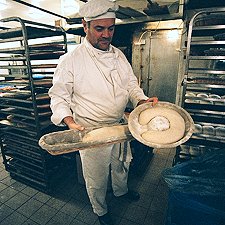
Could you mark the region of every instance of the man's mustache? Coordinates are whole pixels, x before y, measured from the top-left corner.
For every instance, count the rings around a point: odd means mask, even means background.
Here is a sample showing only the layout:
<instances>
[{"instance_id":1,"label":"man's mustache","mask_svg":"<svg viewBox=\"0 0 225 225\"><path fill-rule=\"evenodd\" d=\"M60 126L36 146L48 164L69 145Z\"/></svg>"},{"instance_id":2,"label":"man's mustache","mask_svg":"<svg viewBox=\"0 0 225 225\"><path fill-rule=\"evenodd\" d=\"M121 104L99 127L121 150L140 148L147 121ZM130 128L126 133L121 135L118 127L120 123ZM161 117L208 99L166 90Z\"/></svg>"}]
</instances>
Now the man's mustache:
<instances>
[{"instance_id":1,"label":"man's mustache","mask_svg":"<svg viewBox=\"0 0 225 225\"><path fill-rule=\"evenodd\" d=\"M111 38L100 38L99 41L111 41Z\"/></svg>"}]
</instances>

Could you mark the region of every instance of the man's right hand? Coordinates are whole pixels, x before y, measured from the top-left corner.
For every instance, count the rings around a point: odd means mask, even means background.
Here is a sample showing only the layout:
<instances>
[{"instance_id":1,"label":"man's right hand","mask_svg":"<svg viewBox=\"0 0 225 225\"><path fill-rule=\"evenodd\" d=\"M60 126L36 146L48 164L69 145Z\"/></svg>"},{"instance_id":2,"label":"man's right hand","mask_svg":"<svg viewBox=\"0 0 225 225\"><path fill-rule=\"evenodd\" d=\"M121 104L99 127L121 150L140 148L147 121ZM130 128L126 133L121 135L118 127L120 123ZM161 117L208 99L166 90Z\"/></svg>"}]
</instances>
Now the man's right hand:
<instances>
[{"instance_id":1,"label":"man's right hand","mask_svg":"<svg viewBox=\"0 0 225 225\"><path fill-rule=\"evenodd\" d=\"M79 124L76 124L73 119L73 117L69 116L68 116L64 118L63 121L68 127L69 129L80 130L78 131L83 131L85 128Z\"/></svg>"},{"instance_id":2,"label":"man's right hand","mask_svg":"<svg viewBox=\"0 0 225 225\"><path fill-rule=\"evenodd\" d=\"M158 103L158 98L156 97L152 97L146 100L140 100L137 105L138 106L145 103L151 102L153 107L154 106Z\"/></svg>"}]
</instances>

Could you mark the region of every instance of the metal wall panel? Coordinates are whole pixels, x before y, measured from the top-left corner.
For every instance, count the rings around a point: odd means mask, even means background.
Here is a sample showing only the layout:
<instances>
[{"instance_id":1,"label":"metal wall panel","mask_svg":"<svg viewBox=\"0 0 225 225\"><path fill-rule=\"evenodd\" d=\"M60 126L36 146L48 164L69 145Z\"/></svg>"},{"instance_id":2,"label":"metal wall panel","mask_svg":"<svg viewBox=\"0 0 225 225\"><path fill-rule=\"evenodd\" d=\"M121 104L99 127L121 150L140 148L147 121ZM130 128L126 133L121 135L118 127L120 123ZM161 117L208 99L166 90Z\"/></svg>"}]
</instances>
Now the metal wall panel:
<instances>
[{"instance_id":1,"label":"metal wall panel","mask_svg":"<svg viewBox=\"0 0 225 225\"><path fill-rule=\"evenodd\" d=\"M162 101L166 101L174 103L176 102L177 85L180 67L180 60L182 64L182 62L180 58L181 54L181 29L163 29L162 26L159 30L155 30L151 29L141 33L136 33L134 37L133 50L133 57L132 64L134 71L138 78L145 93L149 96L156 96ZM179 35L175 38L169 37L170 33L177 31Z\"/></svg>"},{"instance_id":2,"label":"metal wall panel","mask_svg":"<svg viewBox=\"0 0 225 225\"><path fill-rule=\"evenodd\" d=\"M151 38L150 51L149 73L151 79L149 83L149 87L148 94L151 96L156 95L160 100L165 101L174 102L175 104L176 94L177 82L179 63L179 52L178 50L180 46L180 39L172 40L168 40L167 36L170 31L160 31L153 34Z\"/></svg>"}]
</instances>

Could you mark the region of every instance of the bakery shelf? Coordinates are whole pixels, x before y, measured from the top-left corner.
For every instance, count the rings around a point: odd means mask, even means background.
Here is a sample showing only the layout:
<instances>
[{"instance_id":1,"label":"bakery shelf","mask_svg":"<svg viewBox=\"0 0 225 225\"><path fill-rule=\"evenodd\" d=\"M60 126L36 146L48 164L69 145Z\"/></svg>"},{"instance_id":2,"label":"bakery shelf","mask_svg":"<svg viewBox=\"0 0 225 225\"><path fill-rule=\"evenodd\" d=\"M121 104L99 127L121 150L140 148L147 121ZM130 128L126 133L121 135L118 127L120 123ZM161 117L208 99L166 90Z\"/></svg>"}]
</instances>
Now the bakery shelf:
<instances>
[{"instance_id":1,"label":"bakery shelf","mask_svg":"<svg viewBox=\"0 0 225 225\"><path fill-rule=\"evenodd\" d=\"M5 18L0 20L2 23L17 22L23 25L20 27L12 28L0 30L0 38L3 39L15 38L17 37L21 38L21 37L26 29L27 34L27 39L32 39L48 37L59 36L64 35L64 31L60 28L48 25L22 19L18 17L11 17L9 18ZM24 25L27 24L29 25Z\"/></svg>"},{"instance_id":2,"label":"bakery shelf","mask_svg":"<svg viewBox=\"0 0 225 225\"><path fill-rule=\"evenodd\" d=\"M4 43L18 41L22 41L23 39L23 37L19 36L21 37L10 38L6 39L8 38L0 39L0 43ZM1 29L0 32L2 32Z\"/></svg>"},{"instance_id":3,"label":"bakery shelf","mask_svg":"<svg viewBox=\"0 0 225 225\"><path fill-rule=\"evenodd\" d=\"M225 41L219 41L211 40L208 40L204 41L192 41L191 44L193 46L197 45L199 46L201 45L210 46L208 45L212 46L212 45L216 47L218 46L219 48L222 44L222 47L225 43Z\"/></svg>"},{"instance_id":4,"label":"bakery shelf","mask_svg":"<svg viewBox=\"0 0 225 225\"><path fill-rule=\"evenodd\" d=\"M225 56L190 56L189 59L192 60L225 60Z\"/></svg>"},{"instance_id":5,"label":"bakery shelf","mask_svg":"<svg viewBox=\"0 0 225 225\"><path fill-rule=\"evenodd\" d=\"M8 48L0 49L0 53L4 53L19 54L24 54L25 50L25 48L23 47L18 47L14 48Z\"/></svg>"},{"instance_id":6,"label":"bakery shelf","mask_svg":"<svg viewBox=\"0 0 225 225\"><path fill-rule=\"evenodd\" d=\"M16 56L12 58L11 56L9 57L0 57L0 61L25 61L26 59L26 57L22 56Z\"/></svg>"},{"instance_id":7,"label":"bakery shelf","mask_svg":"<svg viewBox=\"0 0 225 225\"><path fill-rule=\"evenodd\" d=\"M220 137L204 134L194 134L193 137L196 136L196 137L204 139L209 140L220 142L221 142L225 143L225 137Z\"/></svg>"},{"instance_id":8,"label":"bakery shelf","mask_svg":"<svg viewBox=\"0 0 225 225\"><path fill-rule=\"evenodd\" d=\"M188 73L191 74L189 73L200 74L204 74L207 78L207 75L211 75L209 74L216 75L225 75L225 70L221 70L215 69L217 70L212 69L202 68L188 68Z\"/></svg>"},{"instance_id":9,"label":"bakery shelf","mask_svg":"<svg viewBox=\"0 0 225 225\"><path fill-rule=\"evenodd\" d=\"M197 26L193 27L193 33L196 31L200 31L204 30L202 31L207 31L207 33L205 34L209 35L209 31L212 30L210 31L218 32L218 30L225 30L225 25L218 25L214 24L216 25L210 25L206 26L208 25L202 26ZM202 34L198 34L199 37L199 35L202 36Z\"/></svg>"},{"instance_id":10,"label":"bakery shelf","mask_svg":"<svg viewBox=\"0 0 225 225\"><path fill-rule=\"evenodd\" d=\"M187 84L189 87L188 89L198 88L197 89L203 88L218 89L225 89L225 88L224 84L218 85L220 84L208 84L207 81L204 85L204 83L196 82L197 83L191 82L187 82ZM216 83L216 78L215 81Z\"/></svg>"},{"instance_id":11,"label":"bakery shelf","mask_svg":"<svg viewBox=\"0 0 225 225\"><path fill-rule=\"evenodd\" d=\"M30 147L21 143L17 142L14 144L13 145L10 141L9 143L7 143L9 149L13 149L12 148L16 150L16 151L12 152L16 155L24 156L26 158L31 161L35 161L37 163L43 164L43 161L41 156L40 153L38 154L39 153L32 150L34 149L30 148L31 149L27 148ZM21 144L21 147L18 146L18 144Z\"/></svg>"},{"instance_id":12,"label":"bakery shelf","mask_svg":"<svg viewBox=\"0 0 225 225\"><path fill-rule=\"evenodd\" d=\"M59 178L59 175L64 176L61 171L65 171L75 161L72 157L66 161L63 156L57 157L52 156L42 149L38 144L39 138L48 131L52 131L52 124L50 118L51 114L50 105L50 99L48 95L48 91L52 84L52 77L58 62L59 57L67 52L67 45L66 32L61 28L22 19L18 17L12 17L0 20L7 29L0 29L0 60L1 64L0 69L0 76L5 78L0 83L0 106L2 119L0 121L1 145L1 150L5 167L12 177L21 181L35 188L45 192L49 192L53 186L53 182Z\"/></svg>"},{"instance_id":13,"label":"bakery shelf","mask_svg":"<svg viewBox=\"0 0 225 225\"><path fill-rule=\"evenodd\" d=\"M181 99L181 106L189 112L198 128L198 132L193 134L189 141L185 143L186 146L194 149L203 146L206 148L215 148L219 149L225 147L225 138L222 130L225 129L225 114L224 110L225 102L225 33L225 12L224 8L210 8L208 9L202 10L194 14L189 23L187 37L185 61L184 65L183 84ZM201 127L205 129L210 128L212 132L201 132ZM179 158L180 151L183 154L181 148L178 148L176 158ZM192 156L185 153L187 157L191 159ZM181 161L183 155L180 158Z\"/></svg>"},{"instance_id":14,"label":"bakery shelf","mask_svg":"<svg viewBox=\"0 0 225 225\"><path fill-rule=\"evenodd\" d=\"M225 112L212 111L206 110L189 109L188 109L186 110L192 115L193 113L193 115L197 114L199 116L203 116L207 117L206 116L210 118L220 118L224 116L225 116Z\"/></svg>"}]
</instances>

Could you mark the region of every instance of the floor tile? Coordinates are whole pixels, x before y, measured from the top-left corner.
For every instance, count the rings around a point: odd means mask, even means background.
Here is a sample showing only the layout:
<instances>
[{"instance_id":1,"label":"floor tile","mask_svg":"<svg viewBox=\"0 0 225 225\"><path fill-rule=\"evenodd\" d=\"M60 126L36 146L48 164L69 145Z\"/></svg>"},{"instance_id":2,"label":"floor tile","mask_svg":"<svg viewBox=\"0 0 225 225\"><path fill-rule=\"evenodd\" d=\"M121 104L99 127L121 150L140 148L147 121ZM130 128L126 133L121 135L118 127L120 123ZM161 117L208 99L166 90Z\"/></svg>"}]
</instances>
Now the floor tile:
<instances>
[{"instance_id":1,"label":"floor tile","mask_svg":"<svg viewBox=\"0 0 225 225\"><path fill-rule=\"evenodd\" d=\"M133 206L129 206L126 211L124 215L124 219L125 218L135 223L138 223L143 224L148 211L146 208L141 207L132 205Z\"/></svg>"},{"instance_id":2,"label":"floor tile","mask_svg":"<svg viewBox=\"0 0 225 225\"><path fill-rule=\"evenodd\" d=\"M30 197L22 193L19 193L15 195L7 201L5 203L6 205L15 210L16 209L23 205L24 203L28 201Z\"/></svg>"},{"instance_id":3,"label":"floor tile","mask_svg":"<svg viewBox=\"0 0 225 225\"><path fill-rule=\"evenodd\" d=\"M4 204L0 204L0 222L3 220L12 213L13 213L14 210L9 207L8 206Z\"/></svg>"},{"instance_id":4,"label":"floor tile","mask_svg":"<svg viewBox=\"0 0 225 225\"><path fill-rule=\"evenodd\" d=\"M89 202L89 198L87 194L87 192L85 188L86 187L83 187L76 191L76 194L73 195L72 198L79 200L82 200L80 201L84 202L88 204Z\"/></svg>"},{"instance_id":5,"label":"floor tile","mask_svg":"<svg viewBox=\"0 0 225 225\"><path fill-rule=\"evenodd\" d=\"M150 196L154 195L155 190L156 190L158 185L148 182L144 181L140 183L140 185L137 190L141 193L139 194L150 195Z\"/></svg>"},{"instance_id":6,"label":"floor tile","mask_svg":"<svg viewBox=\"0 0 225 225\"><path fill-rule=\"evenodd\" d=\"M35 222L30 219L29 219L22 224L24 225L39 225L39 224Z\"/></svg>"},{"instance_id":7,"label":"floor tile","mask_svg":"<svg viewBox=\"0 0 225 225\"><path fill-rule=\"evenodd\" d=\"M93 224L88 224L83 222L76 219L75 219L69 224L72 225L95 225Z\"/></svg>"},{"instance_id":8,"label":"floor tile","mask_svg":"<svg viewBox=\"0 0 225 225\"><path fill-rule=\"evenodd\" d=\"M51 199L51 196L48 195L44 193L40 192L39 192L35 194L33 198L43 203L45 203Z\"/></svg>"},{"instance_id":9,"label":"floor tile","mask_svg":"<svg viewBox=\"0 0 225 225\"><path fill-rule=\"evenodd\" d=\"M127 209L130 204L130 203L125 201L121 201L115 198L113 199L112 200L108 205L109 209L109 210L113 215L117 215L119 217L123 217Z\"/></svg>"},{"instance_id":10,"label":"floor tile","mask_svg":"<svg viewBox=\"0 0 225 225\"><path fill-rule=\"evenodd\" d=\"M68 202L61 208L61 212L65 212L64 213L69 215L75 218L76 216L77 218L77 216L85 206L86 204L77 200L77 201L72 200Z\"/></svg>"},{"instance_id":11,"label":"floor tile","mask_svg":"<svg viewBox=\"0 0 225 225\"><path fill-rule=\"evenodd\" d=\"M46 205L44 205L36 211L30 218L31 219L37 223L41 225L46 224L47 224L47 222L51 220L53 216L57 213L57 210L54 209Z\"/></svg>"},{"instance_id":12,"label":"floor tile","mask_svg":"<svg viewBox=\"0 0 225 225\"><path fill-rule=\"evenodd\" d=\"M8 186L1 182L0 183L0 192L8 187Z\"/></svg>"},{"instance_id":13,"label":"floor tile","mask_svg":"<svg viewBox=\"0 0 225 225\"><path fill-rule=\"evenodd\" d=\"M142 207L148 209L150 206L153 200L154 196L154 194L152 193L145 194L141 193L140 196L140 197L139 201L131 203L135 206L137 206Z\"/></svg>"},{"instance_id":14,"label":"floor tile","mask_svg":"<svg viewBox=\"0 0 225 225\"><path fill-rule=\"evenodd\" d=\"M57 212L59 213L56 213L54 217L51 219L50 220L47 224L48 225L68 225L72 223L70 222L72 222L74 218L70 216L67 214L61 212Z\"/></svg>"},{"instance_id":15,"label":"floor tile","mask_svg":"<svg viewBox=\"0 0 225 225\"><path fill-rule=\"evenodd\" d=\"M24 215L28 217L32 216L32 215L44 204L40 202L32 198L30 199L19 208L18 207L17 211Z\"/></svg>"},{"instance_id":16,"label":"floor tile","mask_svg":"<svg viewBox=\"0 0 225 225\"><path fill-rule=\"evenodd\" d=\"M2 181L10 175L4 170L3 170L1 171L0 172L0 181Z\"/></svg>"},{"instance_id":17,"label":"floor tile","mask_svg":"<svg viewBox=\"0 0 225 225\"><path fill-rule=\"evenodd\" d=\"M78 219L78 220L88 224L94 224L94 222L98 219L96 215L93 213L91 205L86 205L77 216L76 219Z\"/></svg>"},{"instance_id":18,"label":"floor tile","mask_svg":"<svg viewBox=\"0 0 225 225\"><path fill-rule=\"evenodd\" d=\"M2 221L1 220L1 225L24 225L24 223L27 219L27 217L26 217L21 214L17 212L14 212Z\"/></svg>"},{"instance_id":19,"label":"floor tile","mask_svg":"<svg viewBox=\"0 0 225 225\"><path fill-rule=\"evenodd\" d=\"M8 176L7 176L3 179L0 181L3 183L8 186L9 186L13 185L16 181L9 176L9 173Z\"/></svg>"},{"instance_id":20,"label":"floor tile","mask_svg":"<svg viewBox=\"0 0 225 225\"><path fill-rule=\"evenodd\" d=\"M10 187L7 187L7 188L0 192L0 202L3 203L7 201L19 192Z\"/></svg>"},{"instance_id":21,"label":"floor tile","mask_svg":"<svg viewBox=\"0 0 225 225\"><path fill-rule=\"evenodd\" d=\"M25 187L26 189L26 185L20 182L16 181L17 182L12 183L10 186L16 190L20 191L24 189Z\"/></svg>"},{"instance_id":22,"label":"floor tile","mask_svg":"<svg viewBox=\"0 0 225 225\"><path fill-rule=\"evenodd\" d=\"M65 201L54 197L50 198L46 203L47 205L51 207L56 209L57 210L61 209L66 203Z\"/></svg>"},{"instance_id":23,"label":"floor tile","mask_svg":"<svg viewBox=\"0 0 225 225\"><path fill-rule=\"evenodd\" d=\"M31 187L27 186L21 191L21 192L27 195L32 197L33 196L37 193L39 192L35 189Z\"/></svg>"},{"instance_id":24,"label":"floor tile","mask_svg":"<svg viewBox=\"0 0 225 225\"><path fill-rule=\"evenodd\" d=\"M118 225L141 225L139 224L134 222L127 219L123 218Z\"/></svg>"},{"instance_id":25,"label":"floor tile","mask_svg":"<svg viewBox=\"0 0 225 225\"><path fill-rule=\"evenodd\" d=\"M165 221L163 220L165 220L164 217L165 214L162 214L162 212L158 212L150 211L147 214L147 215L143 224L144 225L163 225Z\"/></svg>"}]
</instances>

